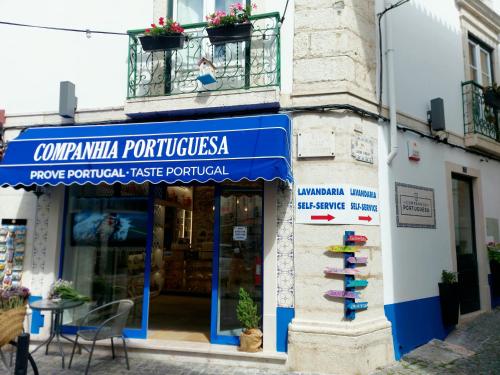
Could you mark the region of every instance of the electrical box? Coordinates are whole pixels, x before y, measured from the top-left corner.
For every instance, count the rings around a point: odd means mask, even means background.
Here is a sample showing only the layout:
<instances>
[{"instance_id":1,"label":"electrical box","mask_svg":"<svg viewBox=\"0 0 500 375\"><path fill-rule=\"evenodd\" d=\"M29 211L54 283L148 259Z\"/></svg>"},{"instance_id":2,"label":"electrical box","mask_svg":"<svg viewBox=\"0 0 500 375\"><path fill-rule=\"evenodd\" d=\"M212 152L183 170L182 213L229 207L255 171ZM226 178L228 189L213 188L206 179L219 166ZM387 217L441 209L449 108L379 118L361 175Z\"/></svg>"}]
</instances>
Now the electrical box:
<instances>
[{"instance_id":1,"label":"electrical box","mask_svg":"<svg viewBox=\"0 0 500 375\"><path fill-rule=\"evenodd\" d=\"M435 98L431 100L430 120L431 122L431 127L433 131L442 131L446 130L445 123L444 102L442 98Z\"/></svg>"},{"instance_id":2,"label":"electrical box","mask_svg":"<svg viewBox=\"0 0 500 375\"><path fill-rule=\"evenodd\" d=\"M59 115L65 118L74 118L75 113L77 105L77 99L75 95L75 86L72 82L68 81L61 81L60 84L59 112Z\"/></svg>"}]
</instances>

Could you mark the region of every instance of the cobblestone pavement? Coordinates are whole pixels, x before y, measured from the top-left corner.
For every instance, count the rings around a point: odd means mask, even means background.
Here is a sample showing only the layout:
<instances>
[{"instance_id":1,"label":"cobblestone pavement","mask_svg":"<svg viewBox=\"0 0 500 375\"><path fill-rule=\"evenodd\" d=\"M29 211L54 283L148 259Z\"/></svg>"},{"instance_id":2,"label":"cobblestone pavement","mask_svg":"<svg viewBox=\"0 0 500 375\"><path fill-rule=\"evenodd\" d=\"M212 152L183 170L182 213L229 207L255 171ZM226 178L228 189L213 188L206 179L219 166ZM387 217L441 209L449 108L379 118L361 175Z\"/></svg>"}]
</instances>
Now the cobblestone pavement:
<instances>
[{"instance_id":1,"label":"cobblestone pavement","mask_svg":"<svg viewBox=\"0 0 500 375\"><path fill-rule=\"evenodd\" d=\"M410 353L401 361L393 365L375 372L371 375L500 375L500 307L493 312L481 315L474 320L456 329L445 341L434 340ZM135 355L131 360L131 372L126 371L124 358L120 356L113 362L110 357L110 353L98 352L92 362L90 374L99 375L137 374L144 375L300 375L296 373L290 373L283 370L239 367L232 365L211 364L195 362L173 361L145 358L139 358ZM76 355L72 368L63 370L60 366L61 362L60 357L53 355L45 356L41 350L34 356L41 375L83 374L86 364L87 354ZM4 374L3 370L0 366L0 374Z\"/></svg>"},{"instance_id":2,"label":"cobblestone pavement","mask_svg":"<svg viewBox=\"0 0 500 375\"><path fill-rule=\"evenodd\" d=\"M434 340L408 354L399 362L394 365L374 373L373 375L457 375L500 375L500 307L490 313L483 314L470 322L458 328L449 335L445 341Z\"/></svg>"},{"instance_id":3,"label":"cobblestone pavement","mask_svg":"<svg viewBox=\"0 0 500 375\"><path fill-rule=\"evenodd\" d=\"M191 375L293 375L303 375L298 373L292 373L277 369L264 369L241 367L237 367L234 365L211 364L195 362L177 361L171 361L147 358L138 358L135 356L130 359L131 368L129 373L126 369L124 356L117 353L117 358L113 361L110 353L104 352L97 352L92 361L89 375ZM75 354L71 369L61 369L61 359L51 350L48 356L37 352L34 356L36 362L39 369L40 375L83 375L89 354L85 352L81 355ZM66 363L70 360L68 355ZM0 366L0 374L2 374L2 370Z\"/></svg>"}]
</instances>

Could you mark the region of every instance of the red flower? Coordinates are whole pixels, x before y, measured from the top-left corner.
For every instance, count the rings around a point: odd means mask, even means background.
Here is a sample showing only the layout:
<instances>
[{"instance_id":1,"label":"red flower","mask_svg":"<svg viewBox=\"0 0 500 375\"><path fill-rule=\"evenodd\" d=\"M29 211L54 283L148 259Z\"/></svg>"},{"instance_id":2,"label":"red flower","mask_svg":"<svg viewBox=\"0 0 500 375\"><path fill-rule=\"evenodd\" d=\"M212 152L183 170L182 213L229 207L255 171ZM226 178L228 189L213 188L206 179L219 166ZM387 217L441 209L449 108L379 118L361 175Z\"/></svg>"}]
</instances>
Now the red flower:
<instances>
[{"instance_id":1,"label":"red flower","mask_svg":"<svg viewBox=\"0 0 500 375\"><path fill-rule=\"evenodd\" d=\"M159 19L159 25L163 26L164 24L164 19L165 18L161 17Z\"/></svg>"},{"instance_id":2,"label":"red flower","mask_svg":"<svg viewBox=\"0 0 500 375\"><path fill-rule=\"evenodd\" d=\"M152 23L151 26L152 28L156 28L156 24Z\"/></svg>"},{"instance_id":3,"label":"red flower","mask_svg":"<svg viewBox=\"0 0 500 375\"><path fill-rule=\"evenodd\" d=\"M145 30L145 33L150 33L151 31L149 28Z\"/></svg>"}]
</instances>

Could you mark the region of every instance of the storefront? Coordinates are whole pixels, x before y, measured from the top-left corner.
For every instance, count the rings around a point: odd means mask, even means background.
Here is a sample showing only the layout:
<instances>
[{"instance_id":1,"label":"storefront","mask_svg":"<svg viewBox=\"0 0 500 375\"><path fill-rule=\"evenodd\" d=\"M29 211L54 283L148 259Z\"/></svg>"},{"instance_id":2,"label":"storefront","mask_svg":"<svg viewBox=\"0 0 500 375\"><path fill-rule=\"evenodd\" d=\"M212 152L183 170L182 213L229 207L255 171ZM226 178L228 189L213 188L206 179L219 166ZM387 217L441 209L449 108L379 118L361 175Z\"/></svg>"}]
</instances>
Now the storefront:
<instances>
[{"instance_id":1,"label":"storefront","mask_svg":"<svg viewBox=\"0 0 500 375\"><path fill-rule=\"evenodd\" d=\"M269 204L276 206L276 201L266 197L266 186L280 182L292 183L290 156L290 120L285 114L249 117L177 122L29 128L10 142L4 159L0 165L0 183L12 186L48 186L65 185L65 200L62 220L59 277L72 281L77 289L91 298L91 305L98 305L118 299L133 299L135 306L128 323L127 333L128 337L209 342L219 344L237 344L241 327L235 315L239 289L244 287L257 302L262 315L265 308L265 293L276 294L276 280L267 280L263 269L266 257L276 257L272 246L266 245L266 232L276 230L276 216L267 222L265 206ZM64 318L69 332L74 331L74 324L90 307L85 306Z\"/></svg>"}]
</instances>

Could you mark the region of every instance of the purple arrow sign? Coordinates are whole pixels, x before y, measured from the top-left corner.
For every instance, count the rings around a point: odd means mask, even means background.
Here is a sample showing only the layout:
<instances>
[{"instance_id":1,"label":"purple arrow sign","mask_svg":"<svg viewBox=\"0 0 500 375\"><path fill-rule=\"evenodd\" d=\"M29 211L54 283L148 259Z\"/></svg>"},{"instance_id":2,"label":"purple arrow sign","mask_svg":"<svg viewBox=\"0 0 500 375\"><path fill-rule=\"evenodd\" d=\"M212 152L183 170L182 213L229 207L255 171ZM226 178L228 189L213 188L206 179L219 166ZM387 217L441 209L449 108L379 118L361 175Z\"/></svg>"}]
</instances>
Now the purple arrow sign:
<instances>
[{"instance_id":1,"label":"purple arrow sign","mask_svg":"<svg viewBox=\"0 0 500 375\"><path fill-rule=\"evenodd\" d=\"M351 298L353 299L360 298L360 293L356 292L339 290L330 290L326 292L326 296L327 295L331 297L346 298Z\"/></svg>"},{"instance_id":2,"label":"purple arrow sign","mask_svg":"<svg viewBox=\"0 0 500 375\"><path fill-rule=\"evenodd\" d=\"M347 260L349 263L354 264L366 264L368 259L366 258L368 257L348 257Z\"/></svg>"},{"instance_id":3,"label":"purple arrow sign","mask_svg":"<svg viewBox=\"0 0 500 375\"><path fill-rule=\"evenodd\" d=\"M327 267L324 272L328 274L338 274L351 275L355 275L359 273L359 270L358 270L354 268L341 268L331 267Z\"/></svg>"}]
</instances>

